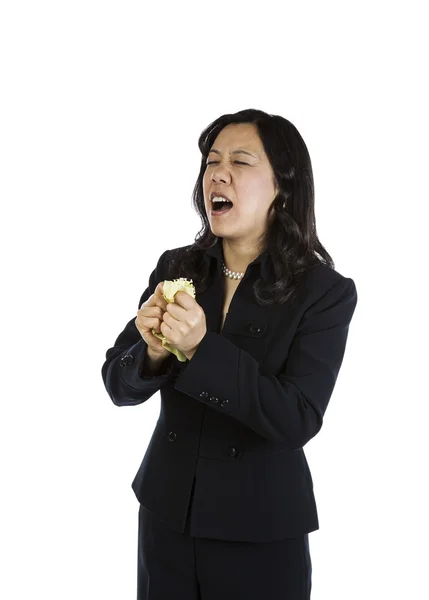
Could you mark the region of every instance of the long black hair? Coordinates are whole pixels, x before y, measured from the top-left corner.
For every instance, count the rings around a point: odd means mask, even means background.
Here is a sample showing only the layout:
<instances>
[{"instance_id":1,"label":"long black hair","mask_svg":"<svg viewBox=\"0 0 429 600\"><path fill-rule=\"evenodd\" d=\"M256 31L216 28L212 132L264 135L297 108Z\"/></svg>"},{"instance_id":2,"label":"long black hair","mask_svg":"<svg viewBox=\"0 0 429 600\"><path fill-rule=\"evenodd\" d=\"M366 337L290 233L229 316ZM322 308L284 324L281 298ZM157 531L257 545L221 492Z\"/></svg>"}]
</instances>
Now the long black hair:
<instances>
[{"instance_id":1,"label":"long black hair","mask_svg":"<svg viewBox=\"0 0 429 600\"><path fill-rule=\"evenodd\" d=\"M274 183L279 191L269 208L269 217L274 210L273 218L268 221L269 225L259 241L262 249L267 250L275 271L275 282L264 282L260 277L253 285L256 301L262 306L285 302L293 295L303 273L318 264L325 264L330 268L335 269L333 260L319 240L316 231L314 204L314 183L310 157L305 142L295 126L285 118L254 109L246 109L236 113L223 115L208 125L197 140L202 155L200 170L192 195L192 204L202 221L202 229L196 234L193 245L185 247L186 251L170 259L169 278L185 277L193 280L197 294L207 286L208 273L201 260L202 253L217 242L218 238L211 230L204 203L203 182L208 154L219 132L227 125L233 123L254 123L274 174ZM265 299L260 292L269 295Z\"/></svg>"}]
</instances>

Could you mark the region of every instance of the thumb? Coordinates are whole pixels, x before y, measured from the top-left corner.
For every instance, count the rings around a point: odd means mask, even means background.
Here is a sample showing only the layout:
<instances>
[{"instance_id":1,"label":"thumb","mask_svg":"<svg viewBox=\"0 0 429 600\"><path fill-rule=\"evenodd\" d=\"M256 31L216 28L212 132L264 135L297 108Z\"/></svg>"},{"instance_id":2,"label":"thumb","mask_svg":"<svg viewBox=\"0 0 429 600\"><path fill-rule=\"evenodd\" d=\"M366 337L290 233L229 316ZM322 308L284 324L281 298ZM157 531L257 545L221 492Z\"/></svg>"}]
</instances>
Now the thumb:
<instances>
[{"instance_id":1,"label":"thumb","mask_svg":"<svg viewBox=\"0 0 429 600\"><path fill-rule=\"evenodd\" d=\"M159 282L157 286L156 285L155 293L158 293L163 294L164 288L163 290L164 285L164 281L160 281L162 282Z\"/></svg>"}]
</instances>

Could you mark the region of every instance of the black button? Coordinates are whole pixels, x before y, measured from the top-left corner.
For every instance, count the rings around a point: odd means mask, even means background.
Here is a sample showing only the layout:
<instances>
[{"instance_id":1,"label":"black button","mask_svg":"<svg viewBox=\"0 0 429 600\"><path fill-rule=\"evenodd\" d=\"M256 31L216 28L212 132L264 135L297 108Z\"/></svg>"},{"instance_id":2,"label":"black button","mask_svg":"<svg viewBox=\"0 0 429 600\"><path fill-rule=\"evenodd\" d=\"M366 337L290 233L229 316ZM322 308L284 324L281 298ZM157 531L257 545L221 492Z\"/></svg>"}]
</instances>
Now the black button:
<instances>
[{"instance_id":1,"label":"black button","mask_svg":"<svg viewBox=\"0 0 429 600\"><path fill-rule=\"evenodd\" d=\"M230 447L228 451L229 456L233 457L237 456L237 451L235 447Z\"/></svg>"},{"instance_id":2,"label":"black button","mask_svg":"<svg viewBox=\"0 0 429 600\"><path fill-rule=\"evenodd\" d=\"M207 398L209 396L208 392L201 392L200 395L200 397L205 398Z\"/></svg>"},{"instance_id":3,"label":"black button","mask_svg":"<svg viewBox=\"0 0 429 600\"><path fill-rule=\"evenodd\" d=\"M175 432L171 431L170 431L168 435L169 441L173 442L176 441L177 436Z\"/></svg>"},{"instance_id":4,"label":"black button","mask_svg":"<svg viewBox=\"0 0 429 600\"><path fill-rule=\"evenodd\" d=\"M261 328L258 326L253 324L251 325L250 326L250 332L253 333L259 333L261 332Z\"/></svg>"},{"instance_id":5,"label":"black button","mask_svg":"<svg viewBox=\"0 0 429 600\"><path fill-rule=\"evenodd\" d=\"M134 361L134 356L130 354L127 354L121 358L120 365L121 367L132 364Z\"/></svg>"},{"instance_id":6,"label":"black button","mask_svg":"<svg viewBox=\"0 0 429 600\"><path fill-rule=\"evenodd\" d=\"M228 399L224 399L220 404L221 408L222 407L229 403L229 400Z\"/></svg>"},{"instance_id":7,"label":"black button","mask_svg":"<svg viewBox=\"0 0 429 600\"><path fill-rule=\"evenodd\" d=\"M214 403L218 403L219 401L220 400L216 397L212 396L210 397L210 401Z\"/></svg>"}]
</instances>

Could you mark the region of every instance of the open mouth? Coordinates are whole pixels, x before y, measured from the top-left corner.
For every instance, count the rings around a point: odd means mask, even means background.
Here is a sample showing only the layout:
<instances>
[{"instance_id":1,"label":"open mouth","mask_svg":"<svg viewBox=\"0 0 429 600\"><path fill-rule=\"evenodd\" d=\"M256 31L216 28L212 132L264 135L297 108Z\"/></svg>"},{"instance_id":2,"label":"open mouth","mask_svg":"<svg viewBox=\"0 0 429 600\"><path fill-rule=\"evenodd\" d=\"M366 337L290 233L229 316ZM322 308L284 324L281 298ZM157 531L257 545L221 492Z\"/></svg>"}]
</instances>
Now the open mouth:
<instances>
[{"instance_id":1,"label":"open mouth","mask_svg":"<svg viewBox=\"0 0 429 600\"><path fill-rule=\"evenodd\" d=\"M212 214L217 215L223 214L229 212L233 206L232 202L227 201L225 202L212 202L212 211L211 209Z\"/></svg>"}]
</instances>

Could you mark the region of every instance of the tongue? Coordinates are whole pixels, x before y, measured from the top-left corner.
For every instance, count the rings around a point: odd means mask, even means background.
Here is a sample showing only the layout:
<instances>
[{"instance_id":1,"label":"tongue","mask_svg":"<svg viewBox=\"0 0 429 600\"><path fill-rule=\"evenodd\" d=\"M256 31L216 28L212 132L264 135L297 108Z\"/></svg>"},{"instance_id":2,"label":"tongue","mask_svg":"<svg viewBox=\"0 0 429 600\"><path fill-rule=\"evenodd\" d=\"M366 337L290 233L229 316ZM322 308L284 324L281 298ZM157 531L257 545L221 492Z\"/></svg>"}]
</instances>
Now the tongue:
<instances>
[{"instance_id":1,"label":"tongue","mask_svg":"<svg viewBox=\"0 0 429 600\"><path fill-rule=\"evenodd\" d=\"M229 211L232 207L232 204L225 204L225 205L220 208L221 209L216 210L217 213L221 213Z\"/></svg>"}]
</instances>

